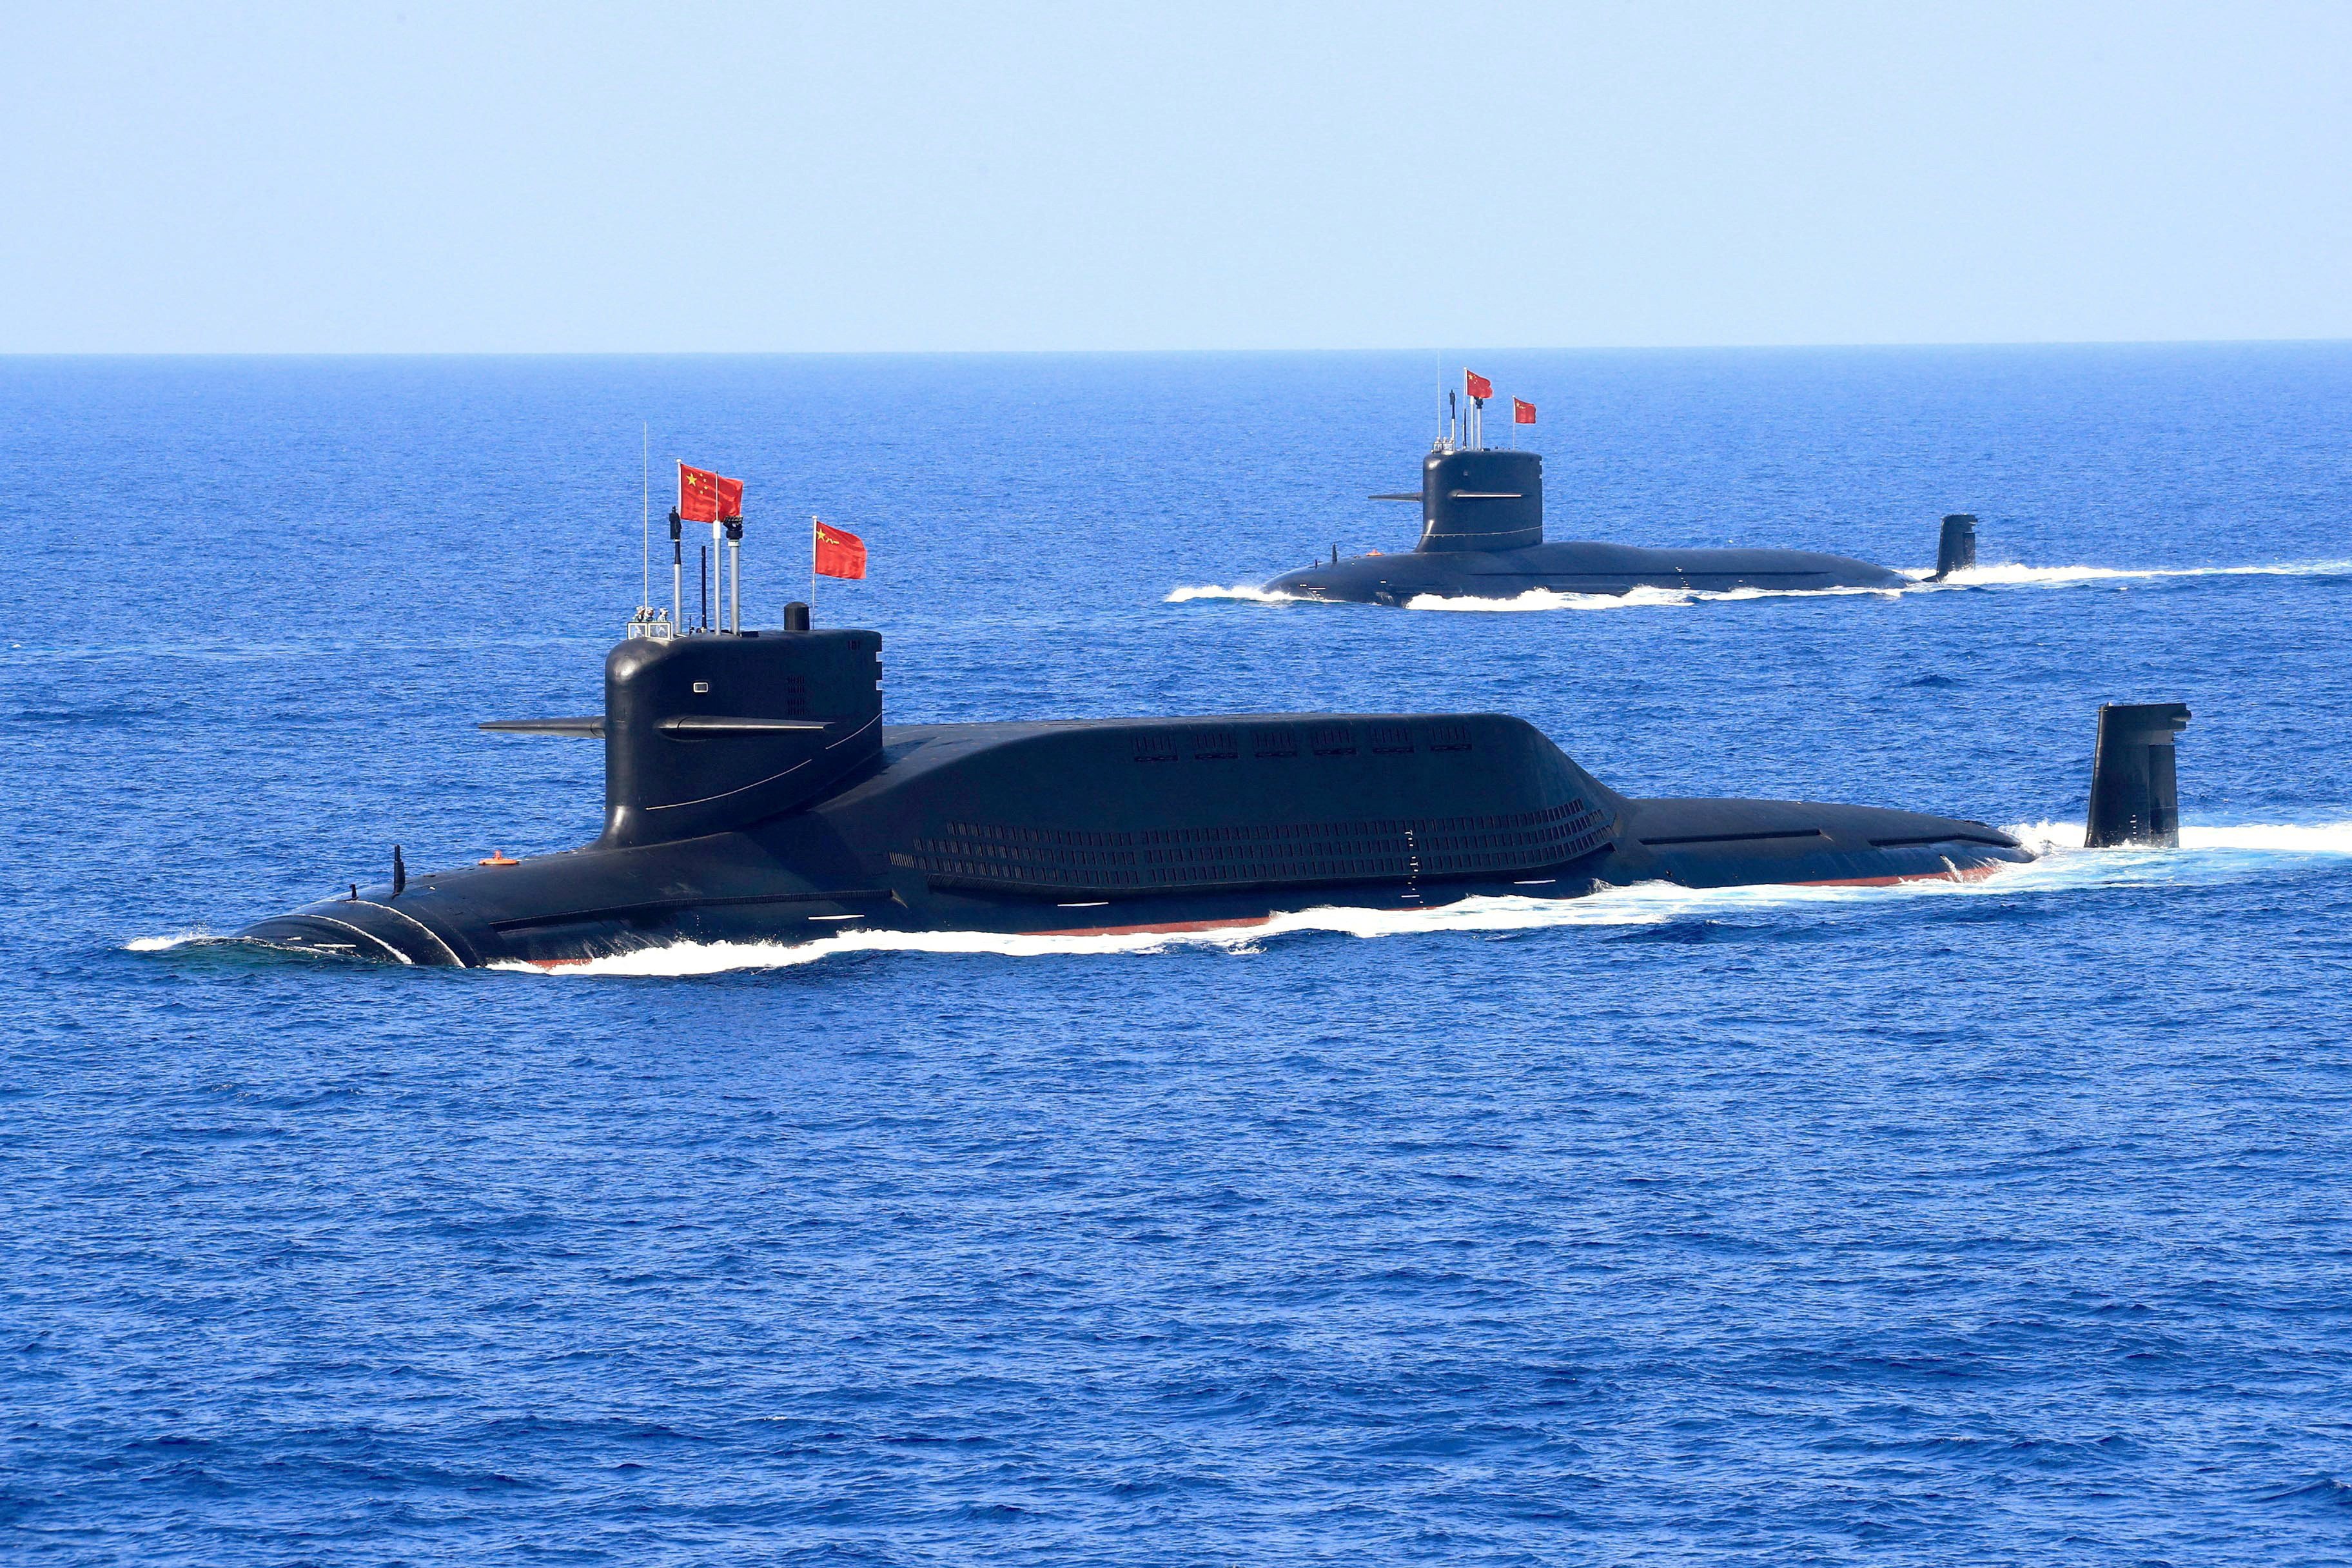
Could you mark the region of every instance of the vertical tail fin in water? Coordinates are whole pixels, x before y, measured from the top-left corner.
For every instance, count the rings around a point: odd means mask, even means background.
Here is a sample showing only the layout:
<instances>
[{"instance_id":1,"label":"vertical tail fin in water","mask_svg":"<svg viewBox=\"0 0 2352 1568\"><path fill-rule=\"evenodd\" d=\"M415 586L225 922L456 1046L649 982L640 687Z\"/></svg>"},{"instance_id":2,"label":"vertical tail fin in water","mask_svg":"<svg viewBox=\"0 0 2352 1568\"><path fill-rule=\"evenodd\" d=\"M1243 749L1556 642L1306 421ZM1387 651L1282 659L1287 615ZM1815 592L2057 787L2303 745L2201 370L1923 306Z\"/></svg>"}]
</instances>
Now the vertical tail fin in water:
<instances>
[{"instance_id":1,"label":"vertical tail fin in water","mask_svg":"<svg viewBox=\"0 0 2352 1568\"><path fill-rule=\"evenodd\" d=\"M1929 581L1941 581L1955 571L1973 568L1976 563L1976 518L1971 514L1948 514L1942 519L1937 568Z\"/></svg>"},{"instance_id":2,"label":"vertical tail fin in water","mask_svg":"<svg viewBox=\"0 0 2352 1568\"><path fill-rule=\"evenodd\" d=\"M2184 703L2101 706L2085 836L2085 847L2140 845L2178 848L2179 834L2175 735L2189 724L2191 715Z\"/></svg>"}]
</instances>

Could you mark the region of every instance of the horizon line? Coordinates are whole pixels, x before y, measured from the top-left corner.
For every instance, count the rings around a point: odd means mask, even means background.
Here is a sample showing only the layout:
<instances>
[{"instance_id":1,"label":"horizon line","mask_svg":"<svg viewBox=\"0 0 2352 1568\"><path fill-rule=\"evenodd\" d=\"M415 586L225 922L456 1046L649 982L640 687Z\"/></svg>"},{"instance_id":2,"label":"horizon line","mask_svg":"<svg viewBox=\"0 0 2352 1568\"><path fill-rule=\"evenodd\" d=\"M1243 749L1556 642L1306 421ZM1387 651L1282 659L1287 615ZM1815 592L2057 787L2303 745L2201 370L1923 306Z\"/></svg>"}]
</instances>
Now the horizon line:
<instances>
[{"instance_id":1,"label":"horizon line","mask_svg":"<svg viewBox=\"0 0 2352 1568\"><path fill-rule=\"evenodd\" d=\"M110 359L653 359L1050 357L1584 353L1664 353L2102 348L2325 346L2352 343L2352 336L1919 340L1869 342L1502 345L1392 345L1370 347L1174 347L859 349L0 349L0 361Z\"/></svg>"}]
</instances>

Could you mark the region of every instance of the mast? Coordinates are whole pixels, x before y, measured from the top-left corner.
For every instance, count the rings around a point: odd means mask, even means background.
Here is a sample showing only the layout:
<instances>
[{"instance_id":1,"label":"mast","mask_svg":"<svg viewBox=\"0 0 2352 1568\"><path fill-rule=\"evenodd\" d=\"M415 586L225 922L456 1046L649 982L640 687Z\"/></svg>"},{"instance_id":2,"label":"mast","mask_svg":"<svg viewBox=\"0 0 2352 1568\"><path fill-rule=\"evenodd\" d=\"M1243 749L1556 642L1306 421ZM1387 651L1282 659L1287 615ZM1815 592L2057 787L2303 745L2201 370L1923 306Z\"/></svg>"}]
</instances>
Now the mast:
<instances>
[{"instance_id":1,"label":"mast","mask_svg":"<svg viewBox=\"0 0 2352 1568\"><path fill-rule=\"evenodd\" d=\"M727 539L730 584L729 595L729 631L740 636L740 543L743 533L743 523L740 516L726 519L725 529Z\"/></svg>"},{"instance_id":2,"label":"mast","mask_svg":"<svg viewBox=\"0 0 2352 1568\"><path fill-rule=\"evenodd\" d=\"M684 631L682 591L682 521L679 510L674 506L668 513L669 535L673 547L673 576L672 636Z\"/></svg>"}]
</instances>

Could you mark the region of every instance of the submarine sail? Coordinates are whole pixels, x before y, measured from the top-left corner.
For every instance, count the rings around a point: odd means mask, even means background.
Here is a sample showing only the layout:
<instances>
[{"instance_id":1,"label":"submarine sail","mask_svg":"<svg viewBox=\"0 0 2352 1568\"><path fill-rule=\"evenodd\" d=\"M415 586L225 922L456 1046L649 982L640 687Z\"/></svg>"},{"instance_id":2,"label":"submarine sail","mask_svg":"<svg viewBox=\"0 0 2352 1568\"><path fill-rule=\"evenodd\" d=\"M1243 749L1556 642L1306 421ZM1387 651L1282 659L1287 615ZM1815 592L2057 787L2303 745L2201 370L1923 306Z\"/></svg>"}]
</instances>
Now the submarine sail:
<instances>
[{"instance_id":1,"label":"submarine sail","mask_svg":"<svg viewBox=\"0 0 2352 1568\"><path fill-rule=\"evenodd\" d=\"M1419 597L1508 599L1534 591L1614 596L1643 587L1715 592L1746 589L1796 591L1906 588L1913 579L1889 568L1843 555L1782 548L1651 548L1588 541L1546 542L1542 456L1530 450L1486 447L1476 416L1451 423L1423 458L1421 490L1370 497L1421 504L1421 531L1412 552L1341 557L1276 576L1263 591L1300 600L1403 605ZM1974 517L1956 513L1944 521L1936 580L1975 563Z\"/></svg>"}]
</instances>

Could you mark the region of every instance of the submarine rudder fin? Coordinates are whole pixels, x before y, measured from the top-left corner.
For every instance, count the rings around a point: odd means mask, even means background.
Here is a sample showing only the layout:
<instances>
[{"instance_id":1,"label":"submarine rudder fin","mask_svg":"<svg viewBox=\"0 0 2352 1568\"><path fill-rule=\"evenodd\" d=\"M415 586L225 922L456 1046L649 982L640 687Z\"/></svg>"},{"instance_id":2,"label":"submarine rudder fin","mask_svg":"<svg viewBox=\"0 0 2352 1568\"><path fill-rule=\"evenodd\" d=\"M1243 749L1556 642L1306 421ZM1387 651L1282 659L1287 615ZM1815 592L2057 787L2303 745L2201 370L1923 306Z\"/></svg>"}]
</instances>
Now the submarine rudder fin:
<instances>
[{"instance_id":1,"label":"submarine rudder fin","mask_svg":"<svg viewBox=\"0 0 2352 1568\"><path fill-rule=\"evenodd\" d=\"M1977 564L1976 517L1972 514L1948 514L1943 518L1939 538L1937 567L1929 581L1943 581L1954 572L1971 569Z\"/></svg>"},{"instance_id":2,"label":"submarine rudder fin","mask_svg":"<svg viewBox=\"0 0 2352 1568\"><path fill-rule=\"evenodd\" d=\"M2105 704L2100 708L2084 841L2085 848L2133 846L2177 848L2179 843L2175 736L2190 722L2191 714L2185 703L2176 701L2148 704Z\"/></svg>"}]
</instances>

